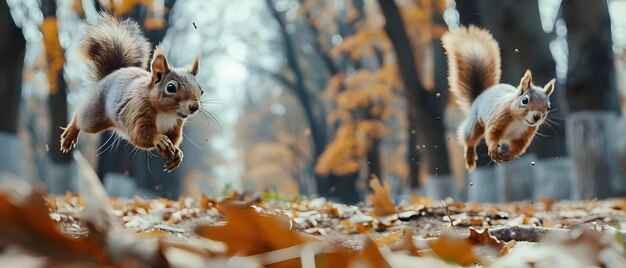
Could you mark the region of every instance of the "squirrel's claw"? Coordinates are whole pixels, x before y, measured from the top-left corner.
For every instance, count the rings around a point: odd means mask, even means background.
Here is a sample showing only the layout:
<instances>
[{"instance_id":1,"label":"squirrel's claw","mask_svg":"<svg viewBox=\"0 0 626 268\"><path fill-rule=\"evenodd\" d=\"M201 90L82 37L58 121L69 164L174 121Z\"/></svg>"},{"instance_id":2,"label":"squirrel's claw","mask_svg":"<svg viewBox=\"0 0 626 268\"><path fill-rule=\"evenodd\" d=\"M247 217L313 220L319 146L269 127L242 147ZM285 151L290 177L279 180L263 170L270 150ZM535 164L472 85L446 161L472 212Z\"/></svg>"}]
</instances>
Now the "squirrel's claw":
<instances>
[{"instance_id":1,"label":"squirrel's claw","mask_svg":"<svg viewBox=\"0 0 626 268\"><path fill-rule=\"evenodd\" d=\"M183 151L178 148L175 148L175 153L174 157L167 160L163 167L163 171L167 171L169 173L179 167L184 157Z\"/></svg>"},{"instance_id":2,"label":"squirrel's claw","mask_svg":"<svg viewBox=\"0 0 626 268\"><path fill-rule=\"evenodd\" d=\"M168 137L164 135L163 134L161 138L156 145L156 147L163 156L165 158L174 158L176 154L175 151L176 148Z\"/></svg>"},{"instance_id":3,"label":"squirrel's claw","mask_svg":"<svg viewBox=\"0 0 626 268\"><path fill-rule=\"evenodd\" d=\"M498 145L494 145L496 146L490 146L488 154L491 159L496 163L502 163L504 158L503 154Z\"/></svg>"}]
</instances>

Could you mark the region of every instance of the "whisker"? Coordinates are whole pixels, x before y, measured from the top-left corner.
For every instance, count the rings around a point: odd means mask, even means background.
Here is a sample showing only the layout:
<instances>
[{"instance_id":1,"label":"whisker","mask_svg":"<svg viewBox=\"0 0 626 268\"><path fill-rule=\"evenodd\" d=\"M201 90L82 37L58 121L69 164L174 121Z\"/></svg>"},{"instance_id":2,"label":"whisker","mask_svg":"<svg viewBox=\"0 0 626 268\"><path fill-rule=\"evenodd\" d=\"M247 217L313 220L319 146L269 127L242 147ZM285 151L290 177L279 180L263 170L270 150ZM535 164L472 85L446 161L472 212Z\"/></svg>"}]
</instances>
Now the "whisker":
<instances>
[{"instance_id":1,"label":"whisker","mask_svg":"<svg viewBox=\"0 0 626 268\"><path fill-rule=\"evenodd\" d=\"M202 109L199 110L205 115L212 120L208 120L209 122L213 122L216 124L211 124L209 123L210 126L213 126L219 129L223 129L223 125L221 121L215 114L208 110Z\"/></svg>"},{"instance_id":2,"label":"whisker","mask_svg":"<svg viewBox=\"0 0 626 268\"><path fill-rule=\"evenodd\" d=\"M195 142L183 133L182 132L183 137L196 147L200 150L202 150Z\"/></svg>"},{"instance_id":3,"label":"whisker","mask_svg":"<svg viewBox=\"0 0 626 268\"><path fill-rule=\"evenodd\" d=\"M151 152L149 150L147 155L146 153L146 160L147 168L149 172L150 176L151 174L152 179L154 179L154 175L151 169L150 165L149 156Z\"/></svg>"},{"instance_id":4,"label":"whisker","mask_svg":"<svg viewBox=\"0 0 626 268\"><path fill-rule=\"evenodd\" d=\"M110 141L113 136L113 134L111 134L108 138L96 151L98 154L102 148Z\"/></svg>"}]
</instances>

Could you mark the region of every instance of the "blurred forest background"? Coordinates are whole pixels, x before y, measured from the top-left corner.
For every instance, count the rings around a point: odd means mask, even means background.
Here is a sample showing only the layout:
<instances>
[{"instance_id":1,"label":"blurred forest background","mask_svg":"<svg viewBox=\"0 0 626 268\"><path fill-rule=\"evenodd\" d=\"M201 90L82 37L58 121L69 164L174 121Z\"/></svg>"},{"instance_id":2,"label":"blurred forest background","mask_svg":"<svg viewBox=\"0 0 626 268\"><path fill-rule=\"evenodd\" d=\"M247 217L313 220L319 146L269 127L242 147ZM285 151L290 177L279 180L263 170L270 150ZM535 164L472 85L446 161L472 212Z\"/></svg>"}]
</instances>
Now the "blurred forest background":
<instances>
[{"instance_id":1,"label":"blurred forest background","mask_svg":"<svg viewBox=\"0 0 626 268\"><path fill-rule=\"evenodd\" d=\"M0 178L16 177L46 186L53 194L76 190L76 164L71 155L59 152L59 136L74 108L92 92L83 86L87 68L78 49L85 21L93 19L100 10L139 21L152 44L163 42L172 65L189 65L196 55L201 55L199 79L211 104L205 108L217 118L194 117L187 123L182 148L186 156L181 167L171 173L162 172L163 157L137 150L110 134L80 136L77 149L93 164L110 194L121 196L165 197L215 195L232 190L265 191L287 198L302 195L317 195L352 204L364 200L369 179L378 178L388 183L397 199L405 199L417 194L437 198L451 196L462 200L490 202L540 198L573 199L604 198L626 194L626 152L623 110L626 100L626 0L547 0L529 1L501 0L276 0L250 1L243 0L0 0ZM466 174L460 148L453 135L462 115L447 92L447 65L439 37L447 31L472 23L491 31L500 44L503 61L502 82L517 84L525 69L532 69L535 83L542 85L555 76L559 84L552 98L552 124L543 126L525 156L503 165L490 164L485 149L479 150L479 168Z\"/></svg>"}]
</instances>

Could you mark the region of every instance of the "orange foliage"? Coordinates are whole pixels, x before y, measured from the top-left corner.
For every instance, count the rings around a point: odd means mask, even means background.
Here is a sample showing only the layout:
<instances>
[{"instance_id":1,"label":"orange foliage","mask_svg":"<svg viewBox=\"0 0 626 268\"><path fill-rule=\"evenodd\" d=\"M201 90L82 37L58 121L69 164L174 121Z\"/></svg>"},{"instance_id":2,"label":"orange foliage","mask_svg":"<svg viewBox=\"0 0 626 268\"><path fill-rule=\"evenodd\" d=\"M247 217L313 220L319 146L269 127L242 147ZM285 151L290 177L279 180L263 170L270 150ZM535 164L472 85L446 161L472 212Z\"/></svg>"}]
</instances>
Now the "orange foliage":
<instances>
[{"instance_id":1,"label":"orange foliage","mask_svg":"<svg viewBox=\"0 0 626 268\"><path fill-rule=\"evenodd\" d=\"M56 93L58 89L58 79L63 68L64 62L65 62L64 51L60 43L58 35L58 26L56 17L52 16L47 16L44 20L40 27L43 36L45 55L47 63L47 70L49 85L49 93L52 94Z\"/></svg>"},{"instance_id":2,"label":"orange foliage","mask_svg":"<svg viewBox=\"0 0 626 268\"><path fill-rule=\"evenodd\" d=\"M329 124L340 124L332 141L319 158L315 169L316 173L324 175L332 174L343 175L357 172L362 161L375 142L385 137L389 131L384 123L394 115L406 115L397 111L401 106L393 105L398 96L402 95L402 85L392 45L384 30L385 18L375 4L366 1L362 10L358 10L350 0L343 1L346 15L341 23L350 24L355 30L353 34L342 36L342 41L334 44L332 48L326 50L328 37L338 35L337 16L333 1L307 0L301 6L299 14L306 15L307 22L317 29L319 33L316 39L325 53L334 58L346 57L359 66L364 66L354 71L341 71L331 77L323 94L324 99L332 103L333 110L328 114L327 120ZM446 29L433 23L434 14L442 14L447 7L444 0L417 0L413 1L398 1L405 25L415 53L419 74L425 88L430 89L434 88L434 58L432 49L433 41L441 36ZM409 168L405 161L394 161L395 165L386 167L389 172L405 177L409 172ZM406 150L397 150L398 157L402 158Z\"/></svg>"}]
</instances>

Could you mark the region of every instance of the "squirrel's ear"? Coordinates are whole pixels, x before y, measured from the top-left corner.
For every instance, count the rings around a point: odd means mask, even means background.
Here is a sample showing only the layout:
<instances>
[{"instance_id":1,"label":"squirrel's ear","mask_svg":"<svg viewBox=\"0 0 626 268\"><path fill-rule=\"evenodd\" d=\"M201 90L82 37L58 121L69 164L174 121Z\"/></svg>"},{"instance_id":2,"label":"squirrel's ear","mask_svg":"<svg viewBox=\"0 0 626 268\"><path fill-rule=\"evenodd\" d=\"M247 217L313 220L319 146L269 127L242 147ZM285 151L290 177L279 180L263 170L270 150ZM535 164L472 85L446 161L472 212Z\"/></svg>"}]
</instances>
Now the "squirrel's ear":
<instances>
[{"instance_id":1,"label":"squirrel's ear","mask_svg":"<svg viewBox=\"0 0 626 268\"><path fill-rule=\"evenodd\" d=\"M189 68L189 72L193 74L195 77L198 74L199 70L199 64L200 56L196 56L193 63Z\"/></svg>"},{"instance_id":2,"label":"squirrel's ear","mask_svg":"<svg viewBox=\"0 0 626 268\"><path fill-rule=\"evenodd\" d=\"M165 51L162 45L160 43L155 49L153 54L153 58L151 63L151 67L152 77L153 83L157 83L161 81L163 75L169 73L170 69L165 55Z\"/></svg>"},{"instance_id":3,"label":"squirrel's ear","mask_svg":"<svg viewBox=\"0 0 626 268\"><path fill-rule=\"evenodd\" d=\"M532 74L530 70L526 70L526 71L520 82L520 86L519 86L522 91L522 92L526 89L530 88L532 83Z\"/></svg>"},{"instance_id":4,"label":"squirrel's ear","mask_svg":"<svg viewBox=\"0 0 626 268\"><path fill-rule=\"evenodd\" d=\"M547 96L550 96L553 92L555 87L555 83L556 81L554 78L548 82L544 87L544 91Z\"/></svg>"}]
</instances>

